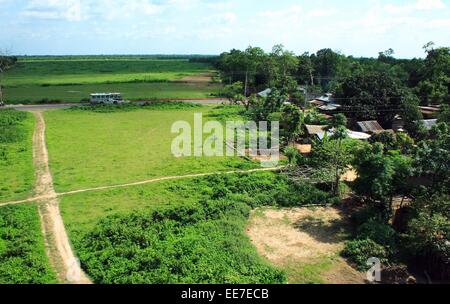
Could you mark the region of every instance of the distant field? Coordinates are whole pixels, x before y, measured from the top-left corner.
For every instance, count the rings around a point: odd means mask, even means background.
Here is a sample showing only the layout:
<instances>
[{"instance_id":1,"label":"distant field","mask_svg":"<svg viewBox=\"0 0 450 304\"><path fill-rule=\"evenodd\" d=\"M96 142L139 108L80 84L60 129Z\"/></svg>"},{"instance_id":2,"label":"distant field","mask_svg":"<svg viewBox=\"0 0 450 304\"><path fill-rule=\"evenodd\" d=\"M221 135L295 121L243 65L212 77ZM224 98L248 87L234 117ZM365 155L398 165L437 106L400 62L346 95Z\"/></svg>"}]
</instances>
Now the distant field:
<instances>
[{"instance_id":1,"label":"distant field","mask_svg":"<svg viewBox=\"0 0 450 304\"><path fill-rule=\"evenodd\" d=\"M45 113L45 117L47 125L47 140L50 158L50 165L57 191L61 192L99 186L119 184L166 176L179 175L253 168L260 164L247 161L238 157L231 158L221 157L197 157L175 158L171 152L171 144L176 135L171 133L171 127L173 123L180 120L189 122L193 124L194 113L201 112L205 115L204 121L208 119L207 115L211 115L217 112L214 107L202 106L184 109L144 109L127 112L105 113L96 113L91 111L73 110L65 110L49 111Z\"/></svg>"},{"instance_id":2,"label":"distant field","mask_svg":"<svg viewBox=\"0 0 450 304\"><path fill-rule=\"evenodd\" d=\"M90 92L115 91L123 93L125 98L132 100L141 99L180 98L205 98L218 93L219 85L204 84L172 83L186 77L213 72L212 68L208 63L191 62L187 59L157 59L150 57L40 57L20 58L17 64L4 77L5 95L8 102L15 103L24 103L37 102L46 99L63 102L76 102L89 97Z\"/></svg>"},{"instance_id":3,"label":"distant field","mask_svg":"<svg viewBox=\"0 0 450 304\"><path fill-rule=\"evenodd\" d=\"M32 114L10 110L0 110L0 202L23 199L27 197L31 194L34 184L34 170L32 156L32 138L35 122Z\"/></svg>"},{"instance_id":4,"label":"distant field","mask_svg":"<svg viewBox=\"0 0 450 304\"><path fill-rule=\"evenodd\" d=\"M33 85L29 86L23 86L5 89L6 100L11 103L52 102L56 101L61 102L80 102L81 100L89 98L89 94L93 92L121 92L126 100L144 100L163 99L168 98L172 99L181 98L208 98L215 97L219 92L222 86L218 84L198 83L194 84L176 83L117 83L115 84L109 84L58 86L52 86L46 87Z\"/></svg>"}]
</instances>

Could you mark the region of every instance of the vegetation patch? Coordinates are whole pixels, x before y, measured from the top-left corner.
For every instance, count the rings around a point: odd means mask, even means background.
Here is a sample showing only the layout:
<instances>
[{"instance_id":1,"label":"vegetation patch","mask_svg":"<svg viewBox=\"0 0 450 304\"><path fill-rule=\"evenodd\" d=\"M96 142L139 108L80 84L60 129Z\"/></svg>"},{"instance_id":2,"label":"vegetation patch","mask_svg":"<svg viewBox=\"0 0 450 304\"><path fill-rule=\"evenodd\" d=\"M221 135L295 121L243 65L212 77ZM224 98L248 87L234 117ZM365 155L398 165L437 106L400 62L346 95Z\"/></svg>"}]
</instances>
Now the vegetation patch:
<instances>
[{"instance_id":1,"label":"vegetation patch","mask_svg":"<svg viewBox=\"0 0 450 304\"><path fill-rule=\"evenodd\" d=\"M102 113L123 112L137 110L141 109L158 110L181 110L199 108L203 106L196 104L184 102L165 102L155 101L153 102L148 102L141 104L130 103L124 104L115 105L105 104L85 106L77 106L69 108L68 110L73 111L88 111Z\"/></svg>"},{"instance_id":2,"label":"vegetation patch","mask_svg":"<svg viewBox=\"0 0 450 304\"><path fill-rule=\"evenodd\" d=\"M36 205L18 205L16 206L0 207L0 284L41 284L56 283L55 276L49 265L45 251L43 238L41 231Z\"/></svg>"},{"instance_id":3,"label":"vegetation patch","mask_svg":"<svg viewBox=\"0 0 450 304\"><path fill-rule=\"evenodd\" d=\"M62 205L63 215L72 240L84 267L90 276L98 283L283 283L285 279L281 272L272 268L260 258L244 233L251 208L268 205L279 206L297 206L302 203L296 199L308 194L302 192L302 186L291 182L283 176L270 172L258 172L249 174L217 175L189 180L167 182L163 185L151 185L130 189L125 193L119 193L115 190L93 194L84 194L63 198ZM90 207L89 213L95 213L97 217L84 219L82 214L75 214L85 208L83 204ZM136 211L130 214L130 208Z\"/></svg>"},{"instance_id":4,"label":"vegetation patch","mask_svg":"<svg viewBox=\"0 0 450 304\"><path fill-rule=\"evenodd\" d=\"M243 229L251 208L244 203L220 200L221 201L206 201L190 206L182 206L166 211L112 217L102 221L95 229L84 238L80 256L84 266L97 283L192 283L283 283L285 279L281 271L275 270L262 261L246 238Z\"/></svg>"},{"instance_id":5,"label":"vegetation patch","mask_svg":"<svg viewBox=\"0 0 450 304\"><path fill-rule=\"evenodd\" d=\"M34 182L34 173L32 157L32 137L34 125L34 120L31 114L10 109L4 109L0 111L0 202L10 200L23 198L29 195L32 189Z\"/></svg>"}]
</instances>

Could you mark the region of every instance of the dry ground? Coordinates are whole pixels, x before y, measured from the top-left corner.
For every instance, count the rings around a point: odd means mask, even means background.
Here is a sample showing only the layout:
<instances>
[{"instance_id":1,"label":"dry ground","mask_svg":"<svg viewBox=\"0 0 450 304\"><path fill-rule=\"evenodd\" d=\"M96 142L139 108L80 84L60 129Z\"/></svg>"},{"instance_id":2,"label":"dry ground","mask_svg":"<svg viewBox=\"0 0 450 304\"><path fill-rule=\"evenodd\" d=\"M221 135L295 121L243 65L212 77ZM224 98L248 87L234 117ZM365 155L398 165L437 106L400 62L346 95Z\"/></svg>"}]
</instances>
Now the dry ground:
<instances>
[{"instance_id":1,"label":"dry ground","mask_svg":"<svg viewBox=\"0 0 450 304\"><path fill-rule=\"evenodd\" d=\"M276 209L257 209L252 214L247 231L250 238L260 254L274 264L287 272L289 283L318 283L341 284L363 284L365 276L349 266L345 260L338 255L343 248L344 242L349 236L349 227L348 220L339 209L332 207L316 207L312 208Z\"/></svg>"},{"instance_id":2,"label":"dry ground","mask_svg":"<svg viewBox=\"0 0 450 304\"><path fill-rule=\"evenodd\" d=\"M175 81L178 82L199 83L208 83L213 82L214 73L202 73L198 75L194 75L183 77L182 79Z\"/></svg>"}]
</instances>

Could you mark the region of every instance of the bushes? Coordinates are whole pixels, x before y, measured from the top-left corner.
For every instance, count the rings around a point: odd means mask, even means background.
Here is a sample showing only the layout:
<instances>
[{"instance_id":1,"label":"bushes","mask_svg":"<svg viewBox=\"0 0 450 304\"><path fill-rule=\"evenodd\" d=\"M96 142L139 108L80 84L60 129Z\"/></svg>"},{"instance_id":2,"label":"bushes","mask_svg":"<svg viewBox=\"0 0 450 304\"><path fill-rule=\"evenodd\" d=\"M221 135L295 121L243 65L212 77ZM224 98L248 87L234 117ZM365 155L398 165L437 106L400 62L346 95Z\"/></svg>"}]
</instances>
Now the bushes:
<instances>
[{"instance_id":1,"label":"bushes","mask_svg":"<svg viewBox=\"0 0 450 304\"><path fill-rule=\"evenodd\" d=\"M369 258L375 257L379 259L382 263L387 262L388 253L384 247L370 239L356 239L346 243L346 246L342 253L342 255L350 260L356 264L358 269L361 271L367 270L369 267L366 263Z\"/></svg>"},{"instance_id":2,"label":"bushes","mask_svg":"<svg viewBox=\"0 0 450 304\"><path fill-rule=\"evenodd\" d=\"M377 221L372 219L358 227L358 237L361 239L371 239L377 243L387 247L388 251L392 253L396 245L396 232L390 225L383 223Z\"/></svg>"},{"instance_id":3,"label":"bushes","mask_svg":"<svg viewBox=\"0 0 450 304\"><path fill-rule=\"evenodd\" d=\"M22 140L26 136L26 132L22 126L23 121L27 118L27 113L19 111L12 109L2 109L0 112L0 144L5 144L18 142Z\"/></svg>"},{"instance_id":4,"label":"bushes","mask_svg":"<svg viewBox=\"0 0 450 304\"><path fill-rule=\"evenodd\" d=\"M84 266L96 283L158 283L162 284L173 283L285 283L285 278L283 273L267 265L260 259L243 232L250 209L245 203L218 200L216 201L206 201L190 206L181 206L170 209L148 213L135 213L124 216L115 216L104 219L92 232L85 236L80 255Z\"/></svg>"},{"instance_id":5,"label":"bushes","mask_svg":"<svg viewBox=\"0 0 450 304\"><path fill-rule=\"evenodd\" d=\"M251 209L258 206L269 205L298 206L305 202L311 203L313 199L328 199L327 195L312 186L292 184L284 176L269 172L259 172L251 174L218 175L199 178L174 186L168 190L187 196L194 194L200 198L198 202L160 208L156 211L116 215L103 219L92 231L75 241L83 266L96 283L281 283L285 282L284 274L268 265L261 259L245 234L245 229Z\"/></svg>"},{"instance_id":6,"label":"bushes","mask_svg":"<svg viewBox=\"0 0 450 304\"><path fill-rule=\"evenodd\" d=\"M31 284L54 283L55 279L54 275L50 269L45 252L43 238L41 234L39 219L37 213L36 207L32 205L17 205L17 206L0 207L0 284Z\"/></svg>"},{"instance_id":7,"label":"bushes","mask_svg":"<svg viewBox=\"0 0 450 304\"><path fill-rule=\"evenodd\" d=\"M287 177L269 172L261 172L257 174L243 174L210 176L203 179L212 193L212 198L218 198L223 197L227 194L241 195L247 197L240 199L247 200L249 205L253 208L264 206L272 206L276 205L284 207L296 207L304 205L319 204L333 204L336 202L335 197L311 184L290 181Z\"/></svg>"},{"instance_id":8,"label":"bushes","mask_svg":"<svg viewBox=\"0 0 450 304\"><path fill-rule=\"evenodd\" d=\"M396 231L388 224L382 221L378 218L379 210L373 206L368 206L355 213L352 218L357 226L357 232L356 239L351 241L347 242L342 255L357 265L358 269L363 270L367 269L366 263L369 258L374 257L379 259L383 262L387 262L395 257L398 252L398 237Z\"/></svg>"},{"instance_id":9,"label":"bushes","mask_svg":"<svg viewBox=\"0 0 450 304\"><path fill-rule=\"evenodd\" d=\"M88 111L100 113L126 112L140 109L163 110L179 110L197 108L202 106L200 105L191 103L183 102L163 102L156 101L152 102L147 102L142 104L134 103L116 104L118 105L108 104L104 104L81 106L75 106L66 110L73 111Z\"/></svg>"}]
</instances>

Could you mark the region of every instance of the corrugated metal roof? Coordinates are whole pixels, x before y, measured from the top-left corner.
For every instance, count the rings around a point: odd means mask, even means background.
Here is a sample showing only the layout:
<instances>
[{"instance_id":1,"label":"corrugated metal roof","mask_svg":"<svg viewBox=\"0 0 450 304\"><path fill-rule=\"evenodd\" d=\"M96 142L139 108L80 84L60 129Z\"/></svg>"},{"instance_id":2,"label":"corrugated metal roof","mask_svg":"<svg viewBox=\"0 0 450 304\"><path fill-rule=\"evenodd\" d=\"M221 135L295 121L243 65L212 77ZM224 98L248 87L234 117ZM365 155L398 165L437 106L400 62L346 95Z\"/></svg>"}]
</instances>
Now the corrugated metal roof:
<instances>
[{"instance_id":1,"label":"corrugated metal roof","mask_svg":"<svg viewBox=\"0 0 450 304\"><path fill-rule=\"evenodd\" d=\"M321 125L305 125L305 126L307 130L310 135L317 135L323 133L326 127L327 126Z\"/></svg>"},{"instance_id":2,"label":"corrugated metal roof","mask_svg":"<svg viewBox=\"0 0 450 304\"><path fill-rule=\"evenodd\" d=\"M430 120L422 120L422 121L424 125L427 130L431 130L433 126L437 124L437 119L432 119Z\"/></svg>"},{"instance_id":3,"label":"corrugated metal roof","mask_svg":"<svg viewBox=\"0 0 450 304\"><path fill-rule=\"evenodd\" d=\"M363 140L367 140L372 136L366 133L353 131L347 129L347 136L351 139ZM329 137L333 135L334 134L334 130L328 130L330 131L323 132L317 135L321 141L325 136L325 134Z\"/></svg>"},{"instance_id":4,"label":"corrugated metal roof","mask_svg":"<svg viewBox=\"0 0 450 304\"><path fill-rule=\"evenodd\" d=\"M384 130L381 126L377 121L362 121L357 123L362 132L365 132L378 133Z\"/></svg>"},{"instance_id":5,"label":"corrugated metal roof","mask_svg":"<svg viewBox=\"0 0 450 304\"><path fill-rule=\"evenodd\" d=\"M269 96L268 95L273 91L269 88L265 89L265 90L258 93L258 95L265 98Z\"/></svg>"}]
</instances>

